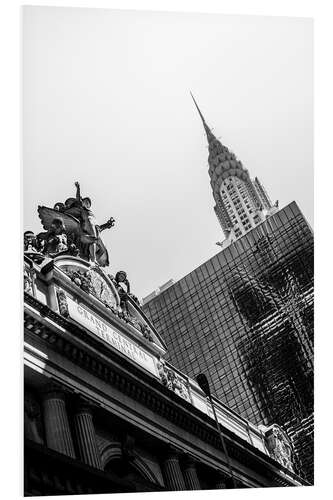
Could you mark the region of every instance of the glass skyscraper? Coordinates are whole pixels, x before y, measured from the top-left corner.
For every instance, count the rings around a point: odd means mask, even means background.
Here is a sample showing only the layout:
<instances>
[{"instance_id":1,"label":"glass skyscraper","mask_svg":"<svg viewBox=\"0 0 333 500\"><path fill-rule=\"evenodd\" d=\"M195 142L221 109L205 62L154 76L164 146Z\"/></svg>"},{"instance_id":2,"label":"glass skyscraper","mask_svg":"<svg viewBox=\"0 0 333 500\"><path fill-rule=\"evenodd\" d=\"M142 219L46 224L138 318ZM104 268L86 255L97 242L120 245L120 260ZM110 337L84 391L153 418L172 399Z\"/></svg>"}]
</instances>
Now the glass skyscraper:
<instances>
[{"instance_id":1,"label":"glass skyscraper","mask_svg":"<svg viewBox=\"0 0 333 500\"><path fill-rule=\"evenodd\" d=\"M173 363L191 376L203 371L209 376L213 392L226 404L243 416L259 424L278 423L286 429L298 449L298 440L310 447L311 439L303 436L303 426L311 423L313 408L313 234L295 201L267 219L186 276L144 304L144 309L163 336ZM299 469L311 467L300 462L308 462L308 458L299 457Z\"/></svg>"},{"instance_id":2,"label":"glass skyscraper","mask_svg":"<svg viewBox=\"0 0 333 500\"><path fill-rule=\"evenodd\" d=\"M311 482L313 471L313 232L294 201L279 211L277 203L273 206L259 179L252 181L241 163L212 133L197 106L206 133L209 147L209 175L216 205L214 209L226 238L221 244L222 251L177 282L144 299L144 309L163 336L173 363L193 377L199 372L205 372L210 379L213 392L230 407L245 417L259 424L278 423L287 431L294 445L296 468Z\"/></svg>"}]
</instances>

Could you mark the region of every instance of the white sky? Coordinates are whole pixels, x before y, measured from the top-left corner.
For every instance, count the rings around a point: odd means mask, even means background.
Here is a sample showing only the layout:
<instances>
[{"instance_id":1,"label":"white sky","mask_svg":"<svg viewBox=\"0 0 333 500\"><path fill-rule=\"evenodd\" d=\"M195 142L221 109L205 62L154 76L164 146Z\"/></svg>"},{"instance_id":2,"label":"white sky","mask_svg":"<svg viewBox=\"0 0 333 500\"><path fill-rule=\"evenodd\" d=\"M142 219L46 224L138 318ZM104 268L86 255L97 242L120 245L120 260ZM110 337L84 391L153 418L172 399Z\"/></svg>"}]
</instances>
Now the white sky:
<instances>
[{"instance_id":1,"label":"white sky","mask_svg":"<svg viewBox=\"0 0 333 500\"><path fill-rule=\"evenodd\" d=\"M207 121L224 144L234 151L253 177L258 176L273 201L279 199L281 207L295 199L313 226L313 99L312 23L309 19L226 16L207 14L176 14L84 9L25 7L23 19L23 152L24 176L24 229L41 230L36 209L39 203L50 206L75 194L74 181L80 180L82 195L92 197L94 214L102 224L112 215L116 220L115 228L102 233L110 253L111 273L123 268L127 271L134 293L141 298L171 278L179 279L220 250L214 243L224 238L213 210L214 205L207 169L207 146L204 131L189 94L192 90Z\"/></svg>"}]
</instances>

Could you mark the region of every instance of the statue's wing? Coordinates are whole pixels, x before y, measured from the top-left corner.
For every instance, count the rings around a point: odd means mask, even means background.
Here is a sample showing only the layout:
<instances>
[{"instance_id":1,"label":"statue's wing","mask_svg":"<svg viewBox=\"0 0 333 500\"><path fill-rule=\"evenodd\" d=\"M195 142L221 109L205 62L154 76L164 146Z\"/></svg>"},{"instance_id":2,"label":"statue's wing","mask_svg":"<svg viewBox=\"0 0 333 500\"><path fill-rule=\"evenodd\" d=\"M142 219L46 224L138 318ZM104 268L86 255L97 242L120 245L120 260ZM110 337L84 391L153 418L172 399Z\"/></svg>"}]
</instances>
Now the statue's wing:
<instances>
[{"instance_id":1,"label":"statue's wing","mask_svg":"<svg viewBox=\"0 0 333 500\"><path fill-rule=\"evenodd\" d=\"M72 232L78 234L80 231L80 223L78 219L71 215L53 209L48 207L42 206L38 206L38 211L39 217L45 230L49 230L53 220L57 218L58 219L62 220L67 232Z\"/></svg>"}]
</instances>

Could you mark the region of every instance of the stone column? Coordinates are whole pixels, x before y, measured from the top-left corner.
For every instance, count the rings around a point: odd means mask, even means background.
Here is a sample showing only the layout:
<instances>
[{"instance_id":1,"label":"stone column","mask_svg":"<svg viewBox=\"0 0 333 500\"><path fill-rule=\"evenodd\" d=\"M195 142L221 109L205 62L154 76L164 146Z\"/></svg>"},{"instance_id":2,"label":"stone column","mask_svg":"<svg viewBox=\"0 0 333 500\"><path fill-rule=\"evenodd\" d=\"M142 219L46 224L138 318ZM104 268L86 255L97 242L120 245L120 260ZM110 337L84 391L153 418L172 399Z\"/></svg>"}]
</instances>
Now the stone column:
<instances>
[{"instance_id":1,"label":"stone column","mask_svg":"<svg viewBox=\"0 0 333 500\"><path fill-rule=\"evenodd\" d=\"M171 490L178 491L186 489L184 478L180 466L179 461L179 457L177 451L173 449L169 449L166 457L163 463L163 473L165 481L166 487Z\"/></svg>"},{"instance_id":2,"label":"stone column","mask_svg":"<svg viewBox=\"0 0 333 500\"><path fill-rule=\"evenodd\" d=\"M226 489L226 478L223 474L219 472L217 476L217 479L215 485L215 489Z\"/></svg>"},{"instance_id":3,"label":"stone column","mask_svg":"<svg viewBox=\"0 0 333 500\"><path fill-rule=\"evenodd\" d=\"M199 490L202 488L201 487L197 474L195 462L191 457L187 457L184 459L183 466L183 473L185 481L186 487L187 489L192 490Z\"/></svg>"},{"instance_id":4,"label":"stone column","mask_svg":"<svg viewBox=\"0 0 333 500\"><path fill-rule=\"evenodd\" d=\"M46 388L43 394L43 413L45 430L46 442L48 447L54 450L64 454L75 459L75 454L65 403L65 393L61 388L52 385Z\"/></svg>"},{"instance_id":5,"label":"stone column","mask_svg":"<svg viewBox=\"0 0 333 500\"><path fill-rule=\"evenodd\" d=\"M93 421L93 407L90 403L80 399L76 403L74 418L74 426L77 445L80 459L85 463L93 467L100 469L102 469L101 459L97 443L95 429Z\"/></svg>"}]
</instances>

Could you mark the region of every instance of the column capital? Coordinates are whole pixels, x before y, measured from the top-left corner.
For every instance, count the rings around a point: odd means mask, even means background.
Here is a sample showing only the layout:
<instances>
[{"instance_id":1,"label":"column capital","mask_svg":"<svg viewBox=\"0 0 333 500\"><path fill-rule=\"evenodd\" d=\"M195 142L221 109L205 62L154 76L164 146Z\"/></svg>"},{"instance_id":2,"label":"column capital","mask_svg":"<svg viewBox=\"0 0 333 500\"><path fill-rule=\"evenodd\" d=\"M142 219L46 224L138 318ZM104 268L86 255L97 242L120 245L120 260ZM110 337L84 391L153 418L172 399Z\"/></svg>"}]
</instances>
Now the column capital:
<instances>
[{"instance_id":1,"label":"column capital","mask_svg":"<svg viewBox=\"0 0 333 500\"><path fill-rule=\"evenodd\" d=\"M226 474L219 470L216 471L216 475L215 488L218 489L223 489L227 488L228 477Z\"/></svg>"},{"instance_id":2,"label":"column capital","mask_svg":"<svg viewBox=\"0 0 333 500\"><path fill-rule=\"evenodd\" d=\"M175 447L169 445L165 450L163 466L163 473L166 485L169 489L177 491L186 489L185 482L181 469L179 461L181 454Z\"/></svg>"},{"instance_id":3,"label":"column capital","mask_svg":"<svg viewBox=\"0 0 333 500\"><path fill-rule=\"evenodd\" d=\"M93 416L95 411L98 407L98 405L83 396L75 394L76 395L73 395L72 401L73 409L75 413L85 413L89 414Z\"/></svg>"},{"instance_id":4,"label":"column capital","mask_svg":"<svg viewBox=\"0 0 333 500\"><path fill-rule=\"evenodd\" d=\"M170 444L166 447L164 456L166 460L170 460L174 459L175 460L179 460L181 457L183 453L182 451L173 446L173 445Z\"/></svg>"},{"instance_id":5,"label":"column capital","mask_svg":"<svg viewBox=\"0 0 333 500\"><path fill-rule=\"evenodd\" d=\"M41 390L41 395L43 399L43 400L48 399L52 397L61 399L65 399L68 394L70 393L69 389L66 388L59 383L54 381L49 381Z\"/></svg>"},{"instance_id":6,"label":"column capital","mask_svg":"<svg viewBox=\"0 0 333 500\"><path fill-rule=\"evenodd\" d=\"M182 465L185 482L186 485L189 490L200 490L201 488L200 482L197 474L197 470L196 466L197 462L191 455L185 454L182 460Z\"/></svg>"},{"instance_id":7,"label":"column capital","mask_svg":"<svg viewBox=\"0 0 333 500\"><path fill-rule=\"evenodd\" d=\"M182 457L182 463L185 468L195 468L197 461L193 456L186 454L185 453Z\"/></svg>"}]
</instances>

